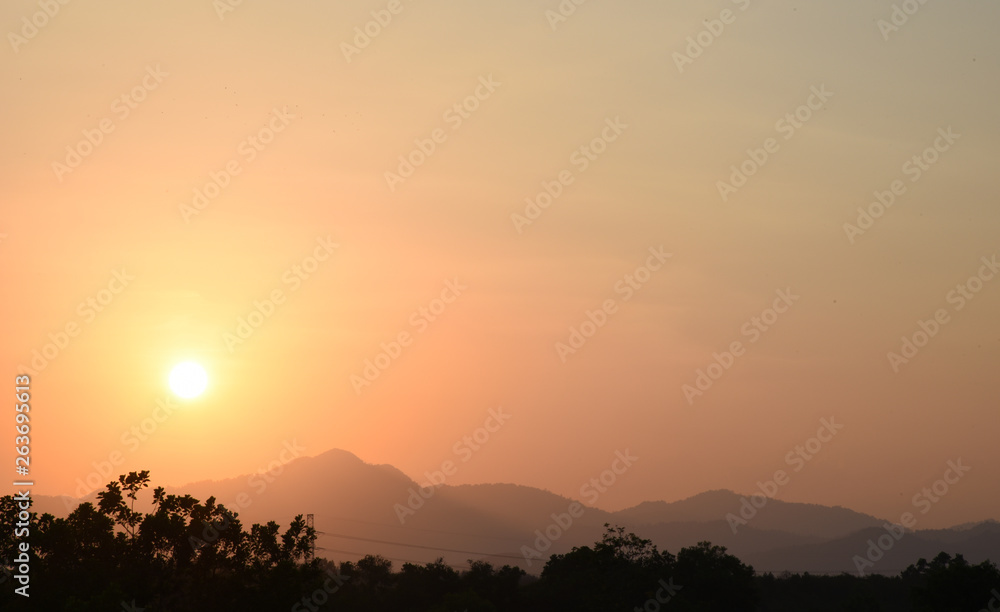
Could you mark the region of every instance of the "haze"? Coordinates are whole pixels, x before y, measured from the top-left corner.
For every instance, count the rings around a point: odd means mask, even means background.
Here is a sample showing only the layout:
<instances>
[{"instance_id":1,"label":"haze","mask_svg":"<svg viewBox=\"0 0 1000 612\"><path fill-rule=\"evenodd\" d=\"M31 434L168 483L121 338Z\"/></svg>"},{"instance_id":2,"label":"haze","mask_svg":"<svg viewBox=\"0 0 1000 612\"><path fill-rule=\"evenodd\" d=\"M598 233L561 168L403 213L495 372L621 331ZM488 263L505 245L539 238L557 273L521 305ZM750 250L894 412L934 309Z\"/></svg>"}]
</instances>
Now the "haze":
<instances>
[{"instance_id":1,"label":"haze","mask_svg":"<svg viewBox=\"0 0 1000 612\"><path fill-rule=\"evenodd\" d=\"M394 465L419 482L451 460L447 484L506 482L541 487L609 511L719 489L751 494L784 469L780 500L842 506L895 520L958 459L971 469L919 518L921 529L995 518L1000 476L996 373L1000 355L997 207L999 6L975 1L927 2L892 30L893 3L587 2L561 20L557 2L452 3L404 1L363 48L354 39L388 4L181 1L101 8L79 1L66 4L29 38L21 30L39 4L20 0L3 3L0 20L15 37L0 56L4 95L0 235L1 330L5 371L32 373L35 493L81 496L80 484L115 457L113 476L147 468L159 485L228 478L266 468L294 443L310 456L342 448L370 463ZM205 395L163 412L169 368L187 359L203 364L210 379ZM583 487L615 463L619 451L639 458L595 501ZM843 426L810 451L794 454L825 427L824 418Z\"/></svg>"}]
</instances>

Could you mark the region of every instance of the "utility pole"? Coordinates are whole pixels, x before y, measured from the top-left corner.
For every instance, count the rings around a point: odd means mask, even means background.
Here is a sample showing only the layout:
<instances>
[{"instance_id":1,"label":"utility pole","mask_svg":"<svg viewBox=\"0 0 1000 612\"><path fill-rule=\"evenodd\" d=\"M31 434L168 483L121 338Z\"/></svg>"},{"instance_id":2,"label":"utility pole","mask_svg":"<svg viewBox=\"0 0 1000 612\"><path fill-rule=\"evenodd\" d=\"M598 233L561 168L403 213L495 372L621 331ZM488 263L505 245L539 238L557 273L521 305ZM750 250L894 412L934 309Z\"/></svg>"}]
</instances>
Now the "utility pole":
<instances>
[{"instance_id":1,"label":"utility pole","mask_svg":"<svg viewBox=\"0 0 1000 612\"><path fill-rule=\"evenodd\" d=\"M315 558L315 539L310 539L310 545L309 550L306 555L306 560L307 562ZM312 529L314 532L314 514L306 514L306 524L307 530Z\"/></svg>"}]
</instances>

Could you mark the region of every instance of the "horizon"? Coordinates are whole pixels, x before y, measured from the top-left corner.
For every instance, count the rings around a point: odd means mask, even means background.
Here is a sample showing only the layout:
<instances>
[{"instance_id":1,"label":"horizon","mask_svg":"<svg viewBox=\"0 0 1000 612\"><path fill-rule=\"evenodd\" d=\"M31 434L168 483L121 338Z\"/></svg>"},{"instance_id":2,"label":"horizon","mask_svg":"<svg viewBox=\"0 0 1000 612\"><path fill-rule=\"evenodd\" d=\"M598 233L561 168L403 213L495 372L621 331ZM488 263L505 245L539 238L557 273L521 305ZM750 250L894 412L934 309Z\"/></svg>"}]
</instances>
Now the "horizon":
<instances>
[{"instance_id":1,"label":"horizon","mask_svg":"<svg viewBox=\"0 0 1000 612\"><path fill-rule=\"evenodd\" d=\"M422 480L402 471L397 467L390 464L369 462L347 450L333 448L316 455L295 456L285 463L277 462L254 471L178 484L158 483L167 490L183 494L188 487L221 483L227 481L238 481L245 478L248 484L265 482L269 483L278 479L287 467L302 460L315 459L332 453L345 453L358 460L364 465L378 468L387 467L398 471L411 482L422 488L505 485L531 488L580 503L587 507L604 511L612 514L636 508L648 503L658 503L673 504L716 493L725 493L748 501L755 495L764 495L759 488L747 491L737 491L723 488L717 489L707 489L693 495L675 499L647 499L632 505L614 508L606 507L599 504L591 506L585 503L581 496L567 496L542 487L532 487L521 483L504 481L452 483L446 482L434 485L426 477ZM783 499L776 496L767 498L767 502L774 501L793 504L817 505L827 508L842 508L855 513L873 517L881 521L893 522L892 518L872 514L864 511L839 504L827 505L806 501ZM946 529L1000 522L1000 514L977 520L964 521L937 527L919 527L923 529ZM105 483L82 496L67 495L63 496L79 501L94 497L96 493L105 489ZM705 521L725 520L724 516L705 516ZM107 482L117 480L117 476L112 476ZM738 511L740 507L735 505L733 510Z\"/></svg>"}]
</instances>

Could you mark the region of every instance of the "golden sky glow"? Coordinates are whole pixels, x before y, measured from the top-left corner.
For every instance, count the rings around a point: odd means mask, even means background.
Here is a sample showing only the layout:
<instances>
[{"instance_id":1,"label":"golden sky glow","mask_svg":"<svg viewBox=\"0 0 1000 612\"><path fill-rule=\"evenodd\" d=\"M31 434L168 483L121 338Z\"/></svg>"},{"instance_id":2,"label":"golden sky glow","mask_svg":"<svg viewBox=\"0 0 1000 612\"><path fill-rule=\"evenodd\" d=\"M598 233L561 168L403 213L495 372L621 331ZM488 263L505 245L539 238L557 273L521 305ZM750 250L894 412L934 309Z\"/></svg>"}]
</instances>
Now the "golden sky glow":
<instances>
[{"instance_id":1,"label":"golden sky glow","mask_svg":"<svg viewBox=\"0 0 1000 612\"><path fill-rule=\"evenodd\" d=\"M973 469L923 520L922 527L943 526L995 516L1000 478L996 371L1000 358L997 185L1000 6L968 0L929 2L893 26L893 3L587 2L561 20L557 2L246 2L222 11L210 1L63 5L28 37L38 3L18 0L0 6L7 46L0 54L3 100L0 193L0 329L4 372L33 372L33 473L39 494L79 494L79 483L115 456L114 474L149 468L156 483L175 485L254 472L295 439L311 456L336 447L399 468L416 480L454 456L453 447L501 405L512 416L448 483L515 482L581 499L580 486L626 448L642 459L596 505L610 510L722 488L752 493L831 417L844 426L780 491L780 499L837 505L891 518L913 508L908 501L959 457ZM180 361L200 362L209 373L208 392L187 402L169 400L168 373Z\"/></svg>"}]
</instances>

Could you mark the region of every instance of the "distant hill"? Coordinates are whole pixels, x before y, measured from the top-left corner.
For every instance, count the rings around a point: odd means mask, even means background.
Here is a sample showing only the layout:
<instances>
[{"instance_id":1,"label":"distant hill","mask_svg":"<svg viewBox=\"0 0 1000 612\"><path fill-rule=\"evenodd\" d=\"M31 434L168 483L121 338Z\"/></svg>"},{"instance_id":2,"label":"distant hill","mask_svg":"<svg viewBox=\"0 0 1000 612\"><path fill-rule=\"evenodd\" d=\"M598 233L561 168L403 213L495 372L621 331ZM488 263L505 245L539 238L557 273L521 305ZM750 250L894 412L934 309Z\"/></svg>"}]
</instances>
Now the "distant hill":
<instances>
[{"instance_id":1,"label":"distant hill","mask_svg":"<svg viewBox=\"0 0 1000 612\"><path fill-rule=\"evenodd\" d=\"M872 567L862 566L866 573L897 574L920 558L931 559L942 551L952 555L961 554L971 563L978 563L988 559L997 562L1000 558L1000 525L994 522L963 530L920 530L907 533L885 550L873 549L870 557L869 548L888 532L882 528L870 528L839 538L814 544L789 547L778 547L769 551L747 555L743 560L758 569L785 570L796 572L827 573L858 573L855 556L868 560L878 558Z\"/></svg>"},{"instance_id":2,"label":"distant hill","mask_svg":"<svg viewBox=\"0 0 1000 612\"><path fill-rule=\"evenodd\" d=\"M786 502L775 499L768 499L766 505L747 523L755 529L778 530L797 535L834 538L846 535L868 527L881 525L883 521L871 516L840 507L830 507L812 504ZM635 507L618 512L615 517L637 524L652 524L664 522L692 522L724 520L729 513L740 516L742 496L727 490L715 490L696 495L690 498L670 503L664 502L645 502Z\"/></svg>"},{"instance_id":3,"label":"distant hill","mask_svg":"<svg viewBox=\"0 0 1000 612\"><path fill-rule=\"evenodd\" d=\"M421 563L441 557L453 565L462 565L469 559L484 558L494 563L517 565L537 574L545 561L524 562L522 546L537 548L545 557L599 541L605 523L622 525L671 553L705 540L721 545L759 571L828 573L855 572L854 555L865 556L869 541L884 535L883 520L844 508L770 500L734 534L726 515L739 515L743 496L727 490L713 490L676 502L652 501L610 514L544 490L514 484L446 485L421 490L419 485L393 466L367 464L348 451L332 450L318 456L298 458L272 474L253 474L217 481L202 481L167 490L204 500L211 496L237 513L244 526L273 520L284 526L297 514L314 514L319 537L317 554L336 560L358 559L365 554L380 554L393 560L397 567L404 560ZM964 554L969 561L1000 560L1000 523L992 521L943 530L922 530L907 534L868 571L893 574L922 557L929 559L941 551ZM34 510L65 517L80 499L40 496ZM578 510L573 518L568 513L572 504ZM148 505L140 504L135 509L148 511Z\"/></svg>"}]
</instances>

